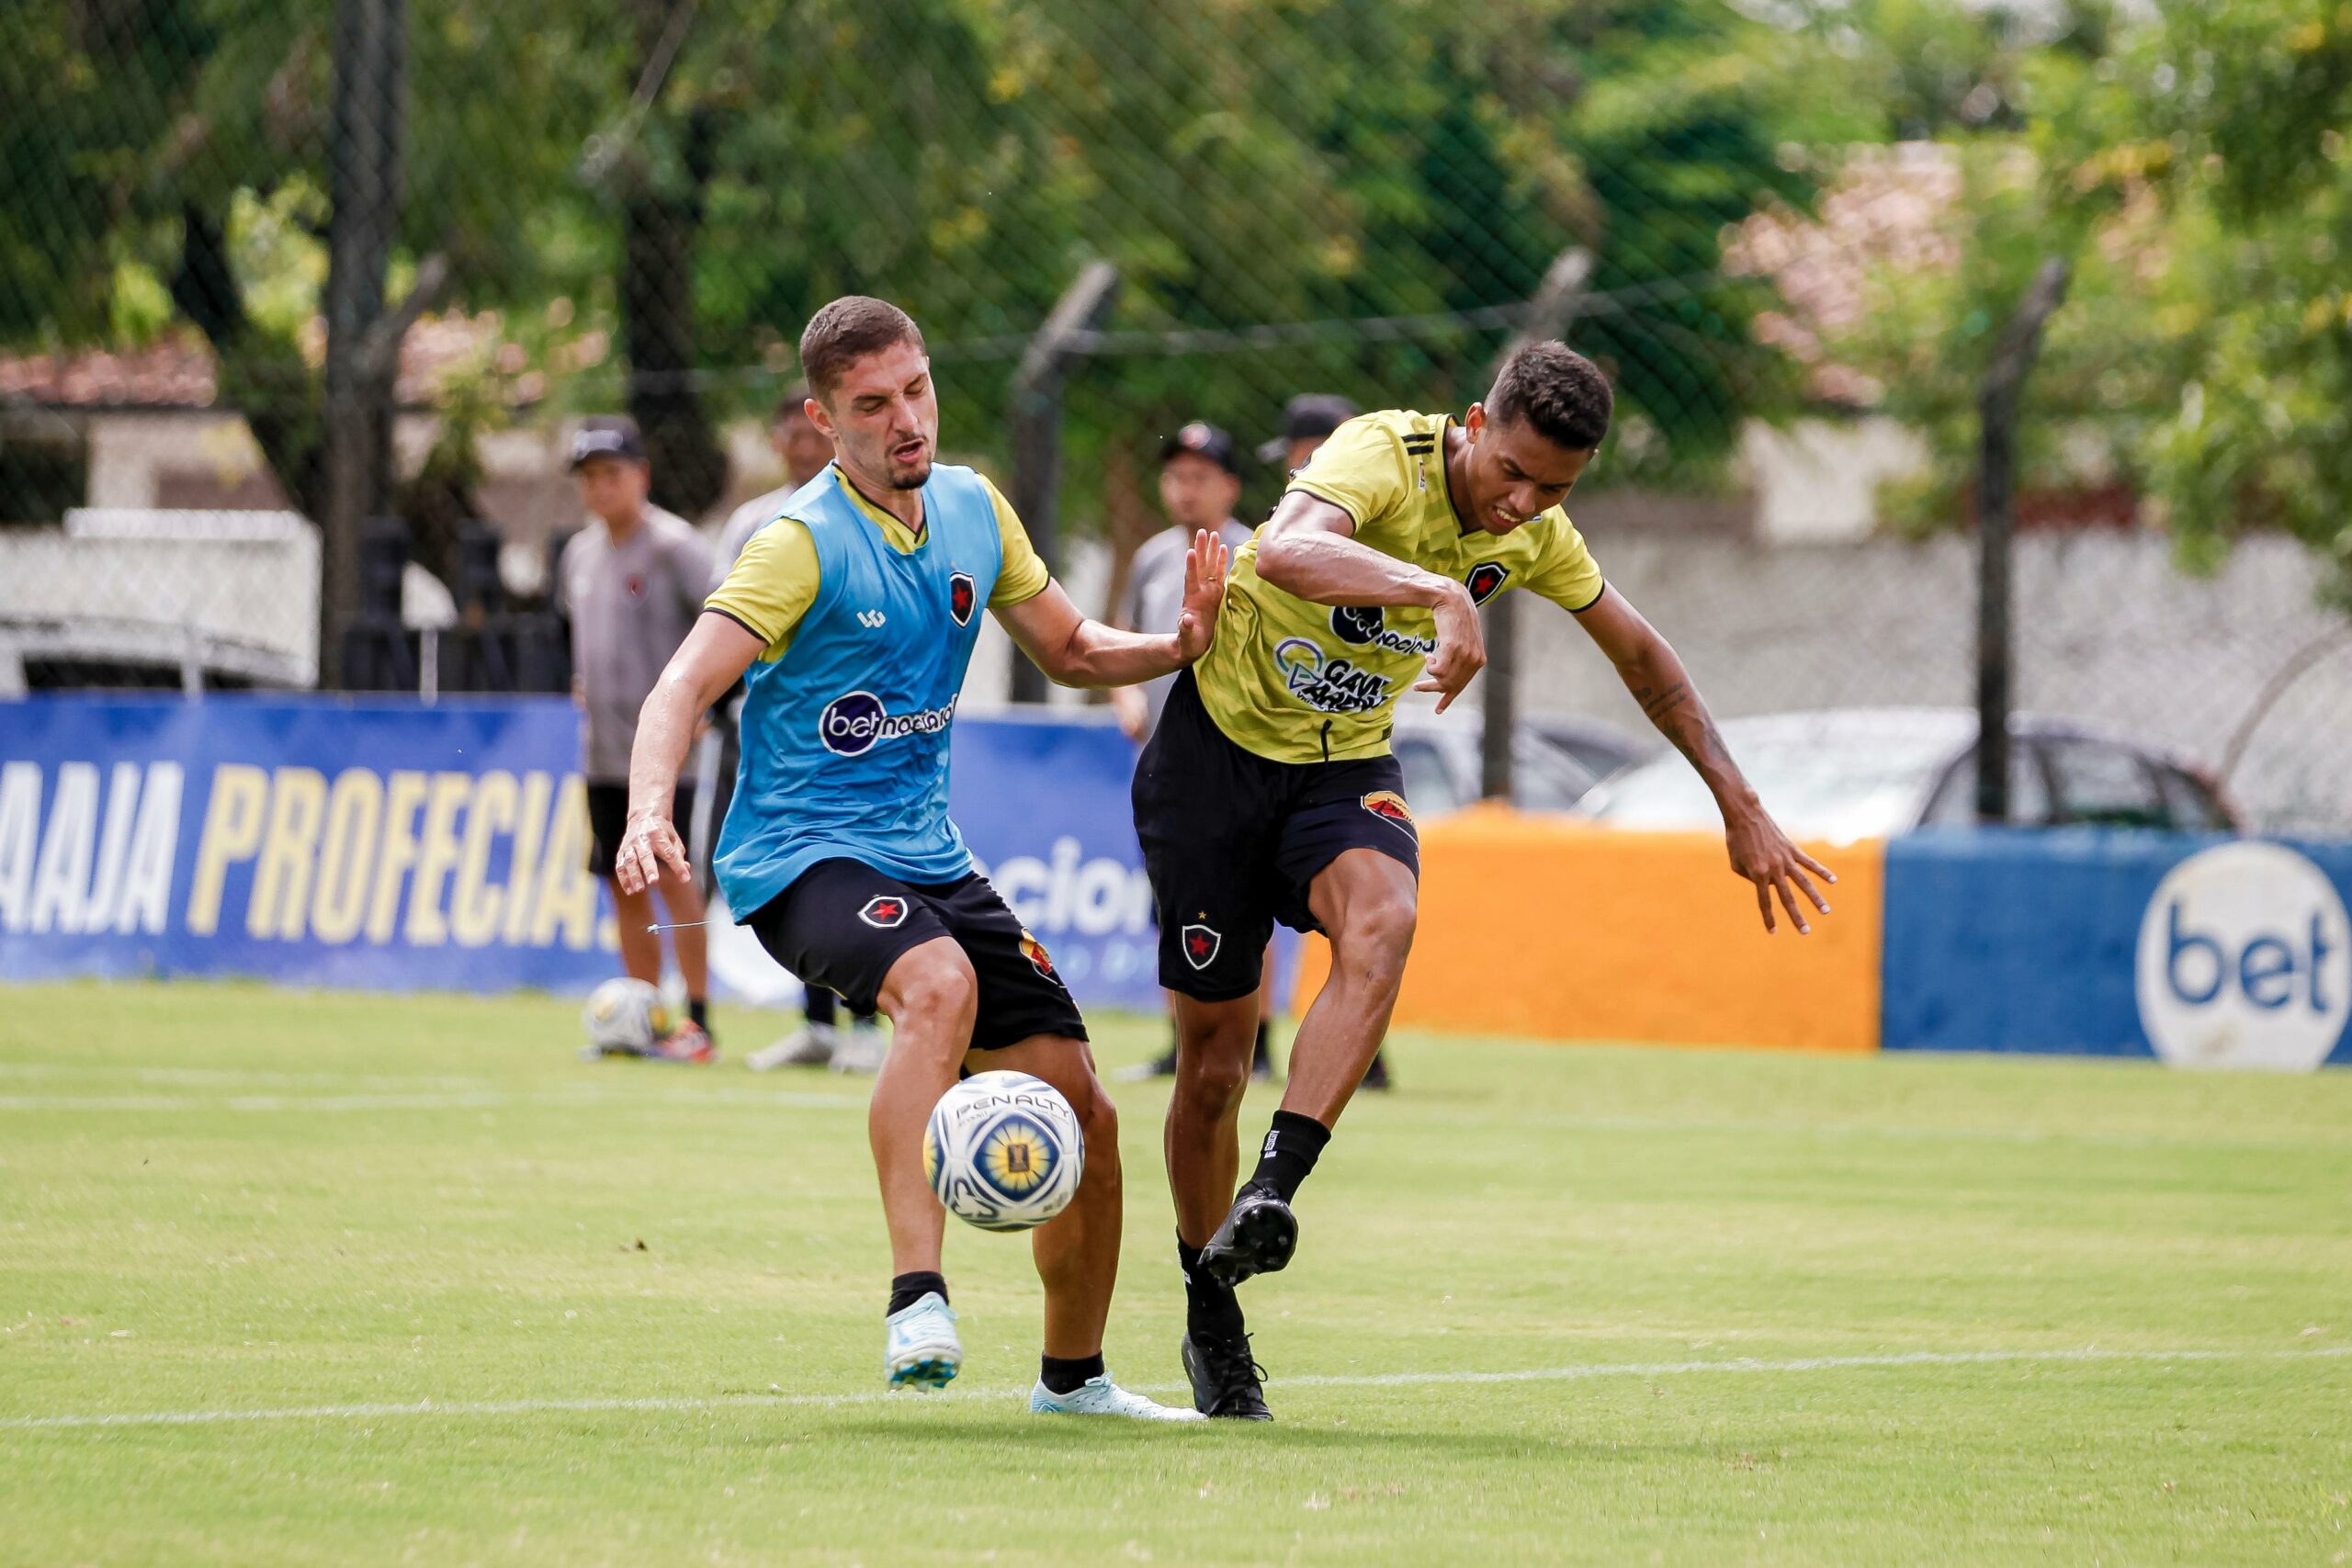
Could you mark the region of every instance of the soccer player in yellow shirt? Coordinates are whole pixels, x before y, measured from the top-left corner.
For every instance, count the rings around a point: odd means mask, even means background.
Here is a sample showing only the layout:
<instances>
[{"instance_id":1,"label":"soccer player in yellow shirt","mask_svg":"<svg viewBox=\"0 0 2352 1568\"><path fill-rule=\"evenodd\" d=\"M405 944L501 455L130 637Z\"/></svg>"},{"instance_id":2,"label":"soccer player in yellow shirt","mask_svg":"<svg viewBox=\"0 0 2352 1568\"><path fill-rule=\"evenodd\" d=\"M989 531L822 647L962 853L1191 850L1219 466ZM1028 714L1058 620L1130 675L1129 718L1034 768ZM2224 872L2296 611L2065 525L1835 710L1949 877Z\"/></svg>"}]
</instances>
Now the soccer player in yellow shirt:
<instances>
[{"instance_id":1,"label":"soccer player in yellow shirt","mask_svg":"<svg viewBox=\"0 0 2352 1568\"><path fill-rule=\"evenodd\" d=\"M1177 682L1136 773L1132 797L1160 925L1160 983L1177 995L1178 1072L1164 1137L1189 1307L1182 1356L1199 1410L1213 1416L1271 1419L1234 1286L1287 1265L1298 1239L1292 1202L1383 1041L1417 919L1418 839L1390 743L1395 702L1406 687L1436 694L1442 713L1486 662L1477 608L1498 592L1525 587L1568 610L1611 660L1645 713L1704 777L1721 807L1733 871L1752 884L1767 931L1775 928L1775 897L1801 934L1810 929L1799 897L1828 912L1813 877L1836 880L1782 833L1739 772L1678 656L1602 574L1561 506L1607 432L1613 397L1600 369L1561 344L1543 341L1511 355L1485 400L1460 417L1390 410L1349 420L1294 478L1270 522L1235 557L1212 647ZM1237 1196L1238 1106L1250 1059L1261 958L1273 920L1330 938L1332 972L1298 1029L1283 1101Z\"/></svg>"}]
</instances>

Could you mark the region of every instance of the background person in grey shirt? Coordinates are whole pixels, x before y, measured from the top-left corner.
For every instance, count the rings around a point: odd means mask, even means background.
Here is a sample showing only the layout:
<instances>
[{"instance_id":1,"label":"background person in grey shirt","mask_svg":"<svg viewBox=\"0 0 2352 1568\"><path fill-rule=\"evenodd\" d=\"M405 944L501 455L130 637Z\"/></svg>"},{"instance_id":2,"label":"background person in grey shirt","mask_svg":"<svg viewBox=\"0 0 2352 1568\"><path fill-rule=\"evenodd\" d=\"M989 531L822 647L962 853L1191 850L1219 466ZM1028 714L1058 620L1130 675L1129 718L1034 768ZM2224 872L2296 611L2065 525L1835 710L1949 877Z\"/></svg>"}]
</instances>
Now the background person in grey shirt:
<instances>
[{"instance_id":1,"label":"background person in grey shirt","mask_svg":"<svg viewBox=\"0 0 2352 1568\"><path fill-rule=\"evenodd\" d=\"M591 521L565 543L556 571L556 606L570 618L575 698L582 711L583 770L592 835L587 869L605 882L616 910L621 957L629 976L659 985L662 958L650 891L626 895L614 878L612 857L626 824L629 763L639 708L700 612L712 571L709 548L690 524L649 502L650 470L636 424L624 417L586 420L575 437L571 466ZM688 998L691 1024L664 1043L663 1055L707 1060L707 963L704 897L697 885L663 883L661 887L676 955ZM691 792L682 785L675 809L678 820L692 818Z\"/></svg>"},{"instance_id":2,"label":"background person in grey shirt","mask_svg":"<svg viewBox=\"0 0 2352 1568\"><path fill-rule=\"evenodd\" d=\"M715 592L752 536L778 514L790 495L824 472L833 459L832 445L808 416L808 388L802 382L788 387L779 400L771 428L771 443L787 475L785 485L743 503L730 516L722 532L708 586ZM748 1066L760 1071L788 1066L829 1066L844 1072L877 1072L887 1047L874 1013L857 1014L847 1039L840 1033L838 998L821 987L807 987L804 998L805 1025L745 1058ZM735 707L741 697L730 694L720 720L722 741L710 820L713 839L729 804L739 756ZM706 846L694 858L707 869L711 860ZM692 821L691 814L673 818L674 821Z\"/></svg>"},{"instance_id":3,"label":"background person in grey shirt","mask_svg":"<svg viewBox=\"0 0 2352 1568\"><path fill-rule=\"evenodd\" d=\"M1252 532L1232 514L1242 490L1238 458L1233 437L1218 427L1197 422L1187 423L1162 445L1159 489L1162 503L1173 525L1147 540L1136 551L1114 624L1130 631L1173 631L1182 606L1186 553L1196 530L1216 530L1230 553L1247 543ZM1111 701L1124 731L1139 745L1149 738L1178 675L1138 685L1111 688ZM1261 982L1260 1019L1251 1068L1253 1078L1270 1079L1272 1072L1270 1036L1275 968L1270 950ZM1125 1080L1174 1075L1176 1052L1172 1043L1159 1059L1119 1073Z\"/></svg>"},{"instance_id":4,"label":"background person in grey shirt","mask_svg":"<svg viewBox=\"0 0 2352 1568\"><path fill-rule=\"evenodd\" d=\"M1216 426L1197 422L1186 424L1162 446L1159 491L1171 526L1144 542L1131 562L1126 588L1110 620L1121 629L1149 632L1173 631L1182 607L1187 553L1195 530L1215 530L1230 551L1238 551L1252 533L1232 514L1242 487L1233 437ZM1149 738L1177 676L1171 675L1138 685L1110 688L1110 701L1124 731L1139 744Z\"/></svg>"},{"instance_id":5,"label":"background person in grey shirt","mask_svg":"<svg viewBox=\"0 0 2352 1568\"><path fill-rule=\"evenodd\" d=\"M786 483L745 502L733 511L722 530L715 555L709 591L715 592L752 535L780 512L784 503L794 492L823 472L834 457L831 441L815 425L806 412L810 391L805 383L795 383L785 390L778 402L770 429L771 446L785 468Z\"/></svg>"}]
</instances>

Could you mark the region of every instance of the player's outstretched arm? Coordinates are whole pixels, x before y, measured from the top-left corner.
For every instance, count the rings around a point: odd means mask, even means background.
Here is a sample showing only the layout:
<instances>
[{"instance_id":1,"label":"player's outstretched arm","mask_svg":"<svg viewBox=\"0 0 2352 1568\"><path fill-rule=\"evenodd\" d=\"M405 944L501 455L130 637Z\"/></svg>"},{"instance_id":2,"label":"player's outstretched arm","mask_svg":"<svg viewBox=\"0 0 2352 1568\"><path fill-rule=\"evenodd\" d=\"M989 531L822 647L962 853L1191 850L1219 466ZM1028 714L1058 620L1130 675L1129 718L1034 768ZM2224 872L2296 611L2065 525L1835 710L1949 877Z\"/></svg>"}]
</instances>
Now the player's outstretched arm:
<instances>
[{"instance_id":1,"label":"player's outstretched arm","mask_svg":"<svg viewBox=\"0 0 2352 1568\"><path fill-rule=\"evenodd\" d=\"M614 860L615 875L624 891L634 894L662 879L665 868L673 879L684 882L691 874L683 841L671 819L676 780L703 715L732 687L763 649L760 639L729 615L709 611L700 615L641 706L631 758L628 821Z\"/></svg>"},{"instance_id":2,"label":"player's outstretched arm","mask_svg":"<svg viewBox=\"0 0 2352 1568\"><path fill-rule=\"evenodd\" d=\"M1440 693L1435 710L1442 712L1486 664L1482 628L1475 604L1464 584L1374 550L1353 538L1355 522L1344 509L1300 490L1287 492L1258 538L1257 573L1261 580L1297 597L1334 606L1421 606L1434 611L1437 646L1415 690Z\"/></svg>"},{"instance_id":3,"label":"player's outstretched arm","mask_svg":"<svg viewBox=\"0 0 2352 1568\"><path fill-rule=\"evenodd\" d=\"M1613 587L1575 618L1611 659L1645 716L1690 762L1713 793L1724 818L1733 871L1754 885L1759 910L1768 933L1777 928L1773 902L1775 895L1800 934L1809 934L1810 928L1794 894L1797 889L1823 914L1831 908L1807 874L1835 884L1836 875L1796 846L1773 820L1738 769L1682 663L1673 649Z\"/></svg>"},{"instance_id":4,"label":"player's outstretched arm","mask_svg":"<svg viewBox=\"0 0 2352 1568\"><path fill-rule=\"evenodd\" d=\"M1024 653L1056 683L1081 687L1115 687L1138 683L1170 674L1198 660L1209 648L1223 597L1228 554L1218 535L1198 531L1187 553L1185 599L1176 633L1155 635L1124 631L1081 615L1057 581L1018 604L998 608L994 614Z\"/></svg>"}]
</instances>

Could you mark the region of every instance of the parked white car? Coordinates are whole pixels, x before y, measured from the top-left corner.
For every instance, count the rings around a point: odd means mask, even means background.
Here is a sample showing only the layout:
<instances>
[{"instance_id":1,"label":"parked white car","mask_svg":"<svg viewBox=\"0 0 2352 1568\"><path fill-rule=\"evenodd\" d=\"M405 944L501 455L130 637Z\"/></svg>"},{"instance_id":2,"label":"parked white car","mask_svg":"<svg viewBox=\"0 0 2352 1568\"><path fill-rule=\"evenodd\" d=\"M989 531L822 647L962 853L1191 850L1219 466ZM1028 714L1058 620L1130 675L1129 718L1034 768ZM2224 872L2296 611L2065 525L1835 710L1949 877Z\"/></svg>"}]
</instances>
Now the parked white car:
<instances>
[{"instance_id":1,"label":"parked white car","mask_svg":"<svg viewBox=\"0 0 2352 1568\"><path fill-rule=\"evenodd\" d=\"M1924 827L1975 826L1977 716L1972 709L1919 707L1833 710L1733 719L1721 724L1726 744L1768 808L1793 838L1836 843L1895 835ZM2010 822L2020 826L2106 825L2200 830L2235 830L2237 817L2218 787L2189 761L2168 752L2059 719L2018 714L2011 718ZM1713 830L1722 824L1714 800L1689 763L1672 752L1613 775L1579 803L1579 813L1627 829Z\"/></svg>"}]
</instances>

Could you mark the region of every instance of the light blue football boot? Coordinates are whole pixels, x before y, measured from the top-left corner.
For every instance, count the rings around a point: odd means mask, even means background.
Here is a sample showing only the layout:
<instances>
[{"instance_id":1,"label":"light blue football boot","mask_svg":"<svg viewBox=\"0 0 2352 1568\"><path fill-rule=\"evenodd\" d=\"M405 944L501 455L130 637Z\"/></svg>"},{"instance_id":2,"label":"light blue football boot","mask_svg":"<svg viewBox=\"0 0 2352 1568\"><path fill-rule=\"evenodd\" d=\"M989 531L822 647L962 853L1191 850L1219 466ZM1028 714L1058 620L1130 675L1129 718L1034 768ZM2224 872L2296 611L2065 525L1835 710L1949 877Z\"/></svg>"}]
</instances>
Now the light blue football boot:
<instances>
[{"instance_id":1,"label":"light blue football boot","mask_svg":"<svg viewBox=\"0 0 2352 1568\"><path fill-rule=\"evenodd\" d=\"M928 1292L910 1305L887 1317L886 1371L890 1387L932 1391L943 1389L956 1378L960 1369L961 1348L956 1327L956 1316L938 1292Z\"/></svg>"},{"instance_id":2,"label":"light blue football boot","mask_svg":"<svg viewBox=\"0 0 2352 1568\"><path fill-rule=\"evenodd\" d=\"M1069 1393L1055 1394L1041 1381L1034 1387L1029 1403L1031 1413L1115 1416L1152 1421L1197 1422L1207 1419L1199 1410L1162 1405L1145 1396L1118 1388L1106 1372L1091 1379Z\"/></svg>"}]
</instances>

